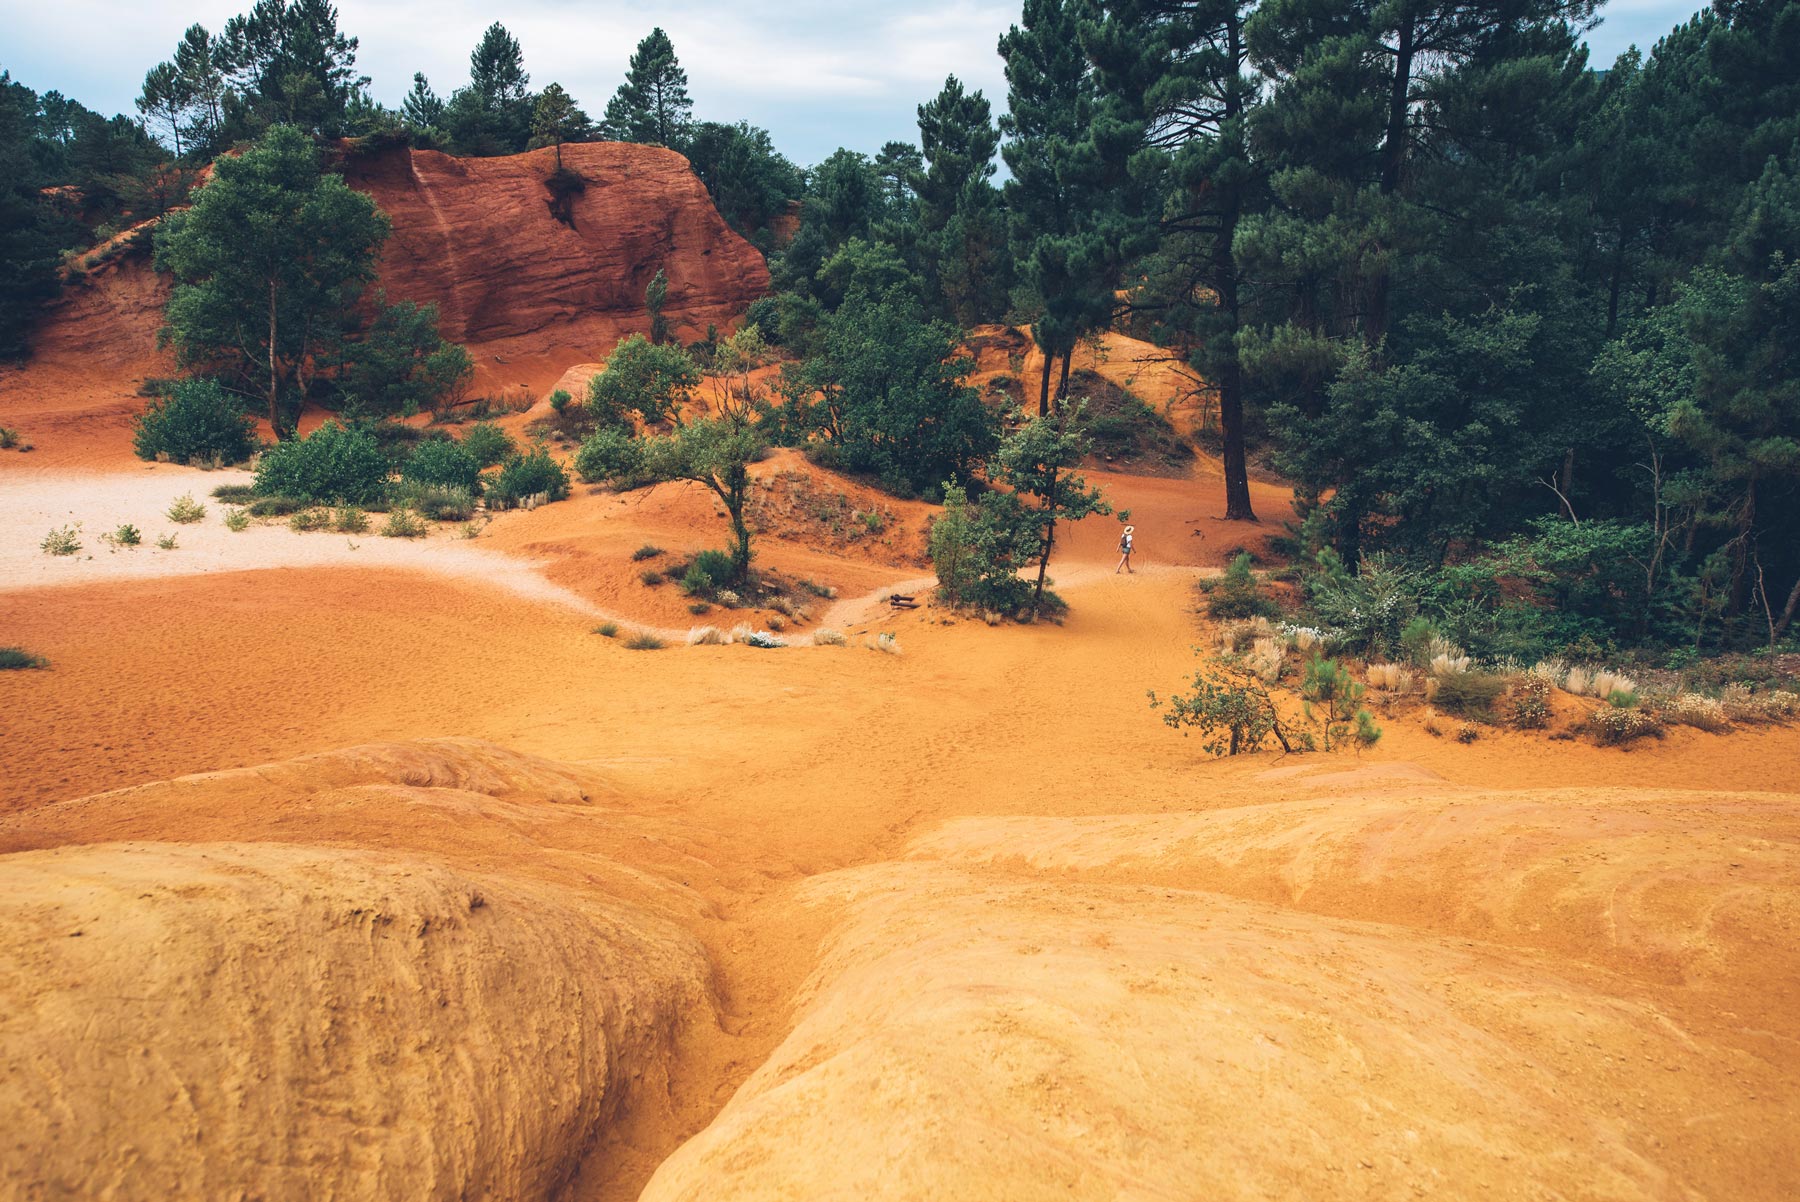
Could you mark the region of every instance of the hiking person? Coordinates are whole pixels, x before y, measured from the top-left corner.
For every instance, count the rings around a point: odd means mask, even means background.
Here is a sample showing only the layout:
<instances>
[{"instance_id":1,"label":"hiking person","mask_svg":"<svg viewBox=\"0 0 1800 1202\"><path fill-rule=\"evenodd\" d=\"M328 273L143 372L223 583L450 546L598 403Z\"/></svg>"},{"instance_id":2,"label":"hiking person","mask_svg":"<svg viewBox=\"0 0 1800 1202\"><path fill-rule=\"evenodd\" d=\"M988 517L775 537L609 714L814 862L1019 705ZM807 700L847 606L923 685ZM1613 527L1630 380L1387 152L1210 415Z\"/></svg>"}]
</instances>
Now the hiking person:
<instances>
[{"instance_id":1,"label":"hiking person","mask_svg":"<svg viewBox=\"0 0 1800 1202\"><path fill-rule=\"evenodd\" d=\"M1125 525L1119 543L1121 558L1118 565L1115 569L1115 575L1121 570L1135 574L1131 564L1131 558L1133 551L1135 526Z\"/></svg>"}]
</instances>

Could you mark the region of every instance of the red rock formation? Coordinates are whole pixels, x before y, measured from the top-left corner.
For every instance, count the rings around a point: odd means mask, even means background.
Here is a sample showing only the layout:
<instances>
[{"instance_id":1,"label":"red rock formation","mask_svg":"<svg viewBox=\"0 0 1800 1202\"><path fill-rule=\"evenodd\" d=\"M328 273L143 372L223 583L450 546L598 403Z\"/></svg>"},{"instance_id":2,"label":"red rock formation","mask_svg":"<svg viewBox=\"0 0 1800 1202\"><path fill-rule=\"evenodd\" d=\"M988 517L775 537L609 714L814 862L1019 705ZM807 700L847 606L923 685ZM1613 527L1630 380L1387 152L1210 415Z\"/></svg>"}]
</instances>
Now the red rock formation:
<instances>
[{"instance_id":1,"label":"red rock formation","mask_svg":"<svg viewBox=\"0 0 1800 1202\"><path fill-rule=\"evenodd\" d=\"M728 328L769 285L762 255L726 226L683 157L665 149L618 143L565 144L563 165L583 178L584 190L570 198L568 223L551 215L546 182L556 163L551 149L500 158L470 159L400 148L346 160L346 181L372 196L393 222L381 263L380 286L389 299L437 303L445 337L465 344L475 358L477 395L520 385L542 393L571 365L604 359L619 337L649 329L643 290L659 269L670 280L665 315L682 340L700 339L710 323ZM146 255L129 255L108 262L65 291L34 336L34 357L23 370L0 370L0 423L18 428L39 445L39 464L129 457L128 417L143 405L136 388L146 375L169 374L173 362L154 345L169 281L150 270Z\"/></svg>"},{"instance_id":2,"label":"red rock formation","mask_svg":"<svg viewBox=\"0 0 1800 1202\"><path fill-rule=\"evenodd\" d=\"M470 346L487 381L545 387L572 363L603 358L624 333L649 331L643 291L659 269L670 280L665 314L684 341L702 337L709 322L726 328L769 284L762 256L724 223L683 157L665 149L621 143L565 144L562 164L584 180L584 190L571 197L567 224L552 215L546 182L555 167L551 149L500 158L460 159L435 152L400 149L345 163L346 180L373 197L394 223L382 260L381 284L391 300L431 301L439 306L444 336Z\"/></svg>"}]
</instances>

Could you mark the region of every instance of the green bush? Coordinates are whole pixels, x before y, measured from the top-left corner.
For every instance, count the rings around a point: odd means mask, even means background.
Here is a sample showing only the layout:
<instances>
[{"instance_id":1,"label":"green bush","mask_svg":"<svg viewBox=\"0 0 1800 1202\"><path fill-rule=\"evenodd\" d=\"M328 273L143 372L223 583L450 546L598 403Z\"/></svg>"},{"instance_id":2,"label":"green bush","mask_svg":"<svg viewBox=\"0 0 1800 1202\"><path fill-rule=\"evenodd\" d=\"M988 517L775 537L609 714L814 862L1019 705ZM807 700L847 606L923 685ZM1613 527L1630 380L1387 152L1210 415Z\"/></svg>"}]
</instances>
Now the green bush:
<instances>
[{"instance_id":1,"label":"green bush","mask_svg":"<svg viewBox=\"0 0 1800 1202\"><path fill-rule=\"evenodd\" d=\"M624 645L630 650L651 650L662 649L666 644L659 638L646 632L640 632L626 641Z\"/></svg>"},{"instance_id":2,"label":"green bush","mask_svg":"<svg viewBox=\"0 0 1800 1202\"><path fill-rule=\"evenodd\" d=\"M241 532L248 528L250 521L250 514L246 509L237 507L227 509L224 519L224 525L230 532Z\"/></svg>"},{"instance_id":3,"label":"green bush","mask_svg":"<svg viewBox=\"0 0 1800 1202\"><path fill-rule=\"evenodd\" d=\"M0 670L12 670L43 669L49 666L48 661L42 657L27 652L21 647L0 647Z\"/></svg>"},{"instance_id":4,"label":"green bush","mask_svg":"<svg viewBox=\"0 0 1800 1202\"><path fill-rule=\"evenodd\" d=\"M330 421L303 439L281 442L262 456L257 465L255 487L259 496L299 498L310 502L365 505L380 499L385 490L389 467L374 436L367 431Z\"/></svg>"},{"instance_id":5,"label":"green bush","mask_svg":"<svg viewBox=\"0 0 1800 1202\"><path fill-rule=\"evenodd\" d=\"M173 533L168 533L161 536L155 541L158 548L167 551L177 550L178 544L177 536Z\"/></svg>"},{"instance_id":6,"label":"green bush","mask_svg":"<svg viewBox=\"0 0 1800 1202\"><path fill-rule=\"evenodd\" d=\"M611 483L619 487L630 487L642 477L644 456L642 444L625 431L609 426L594 433L582 443L575 456L575 466L583 480L592 483Z\"/></svg>"},{"instance_id":7,"label":"green bush","mask_svg":"<svg viewBox=\"0 0 1800 1202\"><path fill-rule=\"evenodd\" d=\"M606 621L593 628L593 633L609 638L613 638L617 636L619 630L618 623L611 621Z\"/></svg>"},{"instance_id":8,"label":"green bush","mask_svg":"<svg viewBox=\"0 0 1800 1202\"><path fill-rule=\"evenodd\" d=\"M41 549L47 554L55 556L67 556L75 554L81 550L82 544L79 536L80 522L51 530L40 543Z\"/></svg>"},{"instance_id":9,"label":"green bush","mask_svg":"<svg viewBox=\"0 0 1800 1202\"><path fill-rule=\"evenodd\" d=\"M310 508L295 513L289 518L288 527L298 533L307 533L326 529L330 522L330 514L326 509Z\"/></svg>"},{"instance_id":10,"label":"green bush","mask_svg":"<svg viewBox=\"0 0 1800 1202\"><path fill-rule=\"evenodd\" d=\"M547 449L539 447L528 453L515 455L508 459L488 489L488 496L491 507L504 509L516 506L525 498L543 493L548 501L561 501L569 496L569 479L565 470L550 455Z\"/></svg>"},{"instance_id":11,"label":"green bush","mask_svg":"<svg viewBox=\"0 0 1800 1202\"><path fill-rule=\"evenodd\" d=\"M135 420L134 451L140 459L155 460L160 455L176 463L218 458L226 462L240 462L254 453L257 445L254 422L242 412L240 404L214 380L190 379L177 382L166 396L152 400L148 409Z\"/></svg>"},{"instance_id":12,"label":"green bush","mask_svg":"<svg viewBox=\"0 0 1800 1202\"><path fill-rule=\"evenodd\" d=\"M401 471L402 479L412 485L435 485L462 490L472 497L479 494L481 465L476 456L460 443L446 439L435 439L421 444L406 461Z\"/></svg>"},{"instance_id":13,"label":"green bush","mask_svg":"<svg viewBox=\"0 0 1800 1202\"><path fill-rule=\"evenodd\" d=\"M119 526L110 537L110 541L122 546L136 546L142 543L141 533L135 525L127 523Z\"/></svg>"},{"instance_id":14,"label":"green bush","mask_svg":"<svg viewBox=\"0 0 1800 1202\"><path fill-rule=\"evenodd\" d=\"M402 483L393 490L391 501L396 508L410 509L429 521L469 521L475 512L475 501L469 490L458 486L420 483L407 481Z\"/></svg>"},{"instance_id":15,"label":"green bush","mask_svg":"<svg viewBox=\"0 0 1800 1202\"><path fill-rule=\"evenodd\" d=\"M641 561L657 557L663 554L663 549L652 544L646 544L639 547L632 555L633 561Z\"/></svg>"},{"instance_id":16,"label":"green bush","mask_svg":"<svg viewBox=\"0 0 1800 1202\"><path fill-rule=\"evenodd\" d=\"M190 524L203 520L205 513L205 507L194 499L191 494L185 494L174 502L166 512L166 516L172 521L178 524Z\"/></svg>"},{"instance_id":17,"label":"green bush","mask_svg":"<svg viewBox=\"0 0 1800 1202\"><path fill-rule=\"evenodd\" d=\"M1492 719L1494 702L1506 691L1506 680L1501 676L1472 672L1448 674L1438 678L1433 704L1441 711L1458 716L1487 720Z\"/></svg>"},{"instance_id":18,"label":"green bush","mask_svg":"<svg viewBox=\"0 0 1800 1202\"><path fill-rule=\"evenodd\" d=\"M648 568L640 573L640 578L643 584L650 587L655 587L664 583L665 579L663 572Z\"/></svg>"},{"instance_id":19,"label":"green bush","mask_svg":"<svg viewBox=\"0 0 1800 1202\"><path fill-rule=\"evenodd\" d=\"M345 534L360 534L368 531L369 523L367 515L362 509L352 506L338 508L332 515L332 527L335 532Z\"/></svg>"},{"instance_id":20,"label":"green bush","mask_svg":"<svg viewBox=\"0 0 1800 1202\"><path fill-rule=\"evenodd\" d=\"M471 454L482 468L494 466L502 463L518 451L514 439L495 423L484 421L475 424L465 432L461 440L463 448Z\"/></svg>"},{"instance_id":21,"label":"green bush","mask_svg":"<svg viewBox=\"0 0 1800 1202\"><path fill-rule=\"evenodd\" d=\"M247 507L247 512L254 517L278 517L287 516L311 506L311 502L301 498L282 496L272 496L255 499Z\"/></svg>"},{"instance_id":22,"label":"green bush","mask_svg":"<svg viewBox=\"0 0 1800 1202\"><path fill-rule=\"evenodd\" d=\"M710 585L715 588L732 582L736 574L732 558L727 552L709 549L701 551L695 558L692 567L703 573Z\"/></svg>"},{"instance_id":23,"label":"green bush","mask_svg":"<svg viewBox=\"0 0 1800 1202\"><path fill-rule=\"evenodd\" d=\"M552 391L549 396L548 401L554 413L559 415L563 414L572 399L571 393L559 388Z\"/></svg>"},{"instance_id":24,"label":"green bush","mask_svg":"<svg viewBox=\"0 0 1800 1202\"><path fill-rule=\"evenodd\" d=\"M256 496L254 488L249 485L223 485L212 490L211 496L222 502L240 505L247 504L254 500Z\"/></svg>"},{"instance_id":25,"label":"green bush","mask_svg":"<svg viewBox=\"0 0 1800 1202\"><path fill-rule=\"evenodd\" d=\"M391 511L379 534L385 537L414 538L424 536L427 532L425 525L410 511L404 508L395 508Z\"/></svg>"},{"instance_id":26,"label":"green bush","mask_svg":"<svg viewBox=\"0 0 1800 1202\"><path fill-rule=\"evenodd\" d=\"M709 592L713 587L713 583L709 575L696 564L690 564L679 582L683 591L691 595L700 595Z\"/></svg>"},{"instance_id":27,"label":"green bush","mask_svg":"<svg viewBox=\"0 0 1800 1202\"><path fill-rule=\"evenodd\" d=\"M1257 617L1276 617L1280 610L1273 600L1265 595L1251 569L1251 557L1248 552L1241 552L1233 560L1222 577L1217 580L1207 594L1206 610L1209 616L1218 620L1242 620Z\"/></svg>"}]
</instances>

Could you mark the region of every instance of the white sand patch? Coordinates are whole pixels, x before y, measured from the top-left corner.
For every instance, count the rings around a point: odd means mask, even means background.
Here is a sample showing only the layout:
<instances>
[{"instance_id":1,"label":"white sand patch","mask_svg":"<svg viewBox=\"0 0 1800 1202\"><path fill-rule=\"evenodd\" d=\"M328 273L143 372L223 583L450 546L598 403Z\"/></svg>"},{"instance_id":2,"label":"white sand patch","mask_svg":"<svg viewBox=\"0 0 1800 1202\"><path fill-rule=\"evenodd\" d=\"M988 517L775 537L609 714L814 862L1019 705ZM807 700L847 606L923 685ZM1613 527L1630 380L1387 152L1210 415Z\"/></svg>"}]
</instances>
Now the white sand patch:
<instances>
[{"instance_id":1,"label":"white sand patch","mask_svg":"<svg viewBox=\"0 0 1800 1202\"><path fill-rule=\"evenodd\" d=\"M534 563L486 549L475 540L463 539L456 524L432 524L427 538L387 538L376 533L386 518L373 513L367 534L296 533L281 518L255 522L239 533L223 525L228 507L210 495L220 485L251 483L251 473L240 471L205 472L159 465L134 473L99 475L44 475L0 480L0 590L23 590L124 580L271 569L340 566L411 569L476 582L530 599L600 616L602 612L578 595L544 578ZM71 556L49 555L41 547L50 530L78 524L81 549ZM201 521L179 525L165 516L172 503L189 494L207 509ZM143 541L136 547L111 545L102 538L128 522L139 530ZM156 539L170 533L177 539L174 550L159 550Z\"/></svg>"}]
</instances>

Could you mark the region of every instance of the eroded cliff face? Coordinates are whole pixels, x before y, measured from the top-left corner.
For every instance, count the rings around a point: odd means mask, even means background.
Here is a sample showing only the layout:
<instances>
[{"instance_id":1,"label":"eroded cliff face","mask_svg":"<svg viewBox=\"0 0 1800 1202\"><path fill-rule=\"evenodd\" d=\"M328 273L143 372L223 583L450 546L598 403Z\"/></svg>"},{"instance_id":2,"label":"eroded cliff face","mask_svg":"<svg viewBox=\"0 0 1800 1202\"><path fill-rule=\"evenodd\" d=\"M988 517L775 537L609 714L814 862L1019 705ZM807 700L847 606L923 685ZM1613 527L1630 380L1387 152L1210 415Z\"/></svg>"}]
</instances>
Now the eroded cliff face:
<instances>
[{"instance_id":1,"label":"eroded cliff face","mask_svg":"<svg viewBox=\"0 0 1800 1202\"><path fill-rule=\"evenodd\" d=\"M769 285L763 256L725 224L684 157L665 149L622 143L565 144L562 165L580 179L580 191L567 195L565 220L551 212L554 149L483 160L401 148L348 159L340 166L349 184L369 194L390 218L393 229L383 252L378 287L389 299L438 304L444 336L467 346L476 361L475 394L522 387L541 394L573 364L602 360L621 337L650 329L643 291L660 269L670 281L664 313L677 337L687 342L704 336L709 323L726 330ZM44 466L128 459L130 417L146 403L136 392L144 377L170 374L173 358L155 345L170 281L151 270L146 250L118 257L82 275L46 314L34 336L34 356L23 368L0 371L0 422L19 428L38 445Z\"/></svg>"},{"instance_id":2,"label":"eroded cliff face","mask_svg":"<svg viewBox=\"0 0 1800 1202\"><path fill-rule=\"evenodd\" d=\"M553 149L492 159L459 159L436 152L400 149L346 162L345 179L373 197L394 223L382 260L380 284L390 299L437 303L445 336L472 348L480 370L502 383L524 382L542 388L574 362L603 357L622 335L649 330L644 291L659 269L670 281L665 314L683 341L703 336L709 322L726 328L769 286L763 257L723 222L684 157L665 149L622 143L584 143L562 147L563 170L579 177L581 190L566 197L566 221L552 212L555 197L546 185L557 164Z\"/></svg>"}]
</instances>

